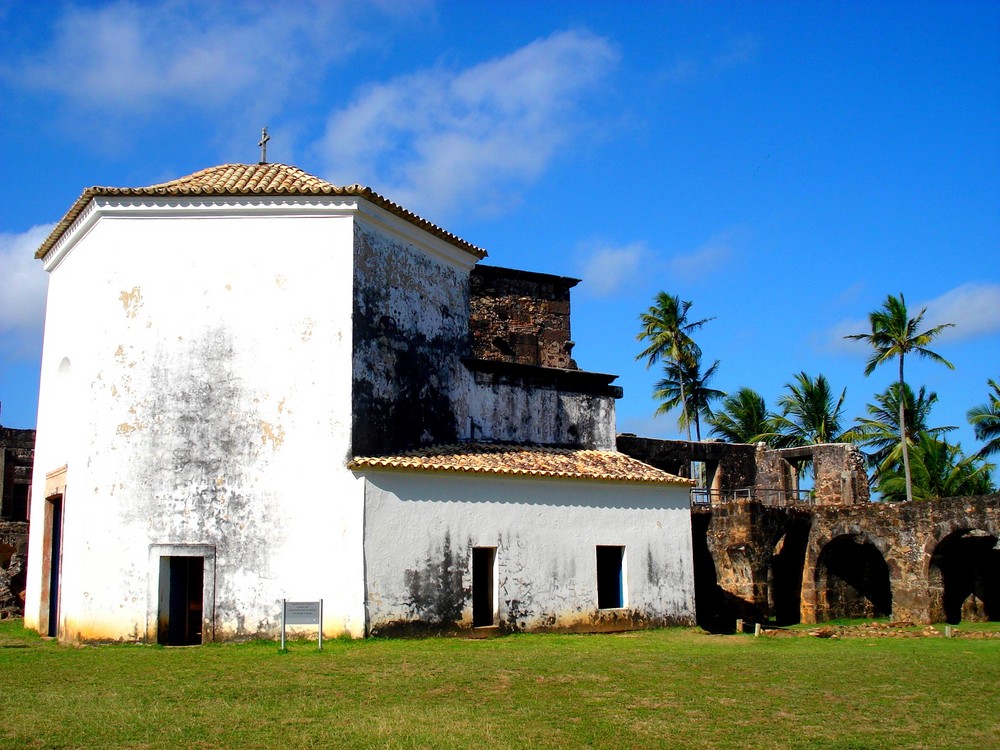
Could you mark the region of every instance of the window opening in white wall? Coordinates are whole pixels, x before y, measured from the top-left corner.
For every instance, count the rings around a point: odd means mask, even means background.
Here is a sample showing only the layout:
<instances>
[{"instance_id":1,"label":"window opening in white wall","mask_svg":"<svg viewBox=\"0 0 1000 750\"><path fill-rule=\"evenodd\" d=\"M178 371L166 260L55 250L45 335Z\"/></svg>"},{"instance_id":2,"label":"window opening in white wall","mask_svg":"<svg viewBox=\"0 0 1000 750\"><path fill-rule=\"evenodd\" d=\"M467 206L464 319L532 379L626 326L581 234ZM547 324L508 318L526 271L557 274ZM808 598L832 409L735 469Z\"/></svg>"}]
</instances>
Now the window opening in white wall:
<instances>
[{"instance_id":1,"label":"window opening in white wall","mask_svg":"<svg viewBox=\"0 0 1000 750\"><path fill-rule=\"evenodd\" d=\"M603 609L621 608L625 606L624 593L624 546L597 545L596 549L597 565L598 608Z\"/></svg>"},{"instance_id":2,"label":"window opening in white wall","mask_svg":"<svg viewBox=\"0 0 1000 750\"><path fill-rule=\"evenodd\" d=\"M495 573L496 547L474 547L472 561L473 627L489 627L497 624L497 617Z\"/></svg>"}]
</instances>

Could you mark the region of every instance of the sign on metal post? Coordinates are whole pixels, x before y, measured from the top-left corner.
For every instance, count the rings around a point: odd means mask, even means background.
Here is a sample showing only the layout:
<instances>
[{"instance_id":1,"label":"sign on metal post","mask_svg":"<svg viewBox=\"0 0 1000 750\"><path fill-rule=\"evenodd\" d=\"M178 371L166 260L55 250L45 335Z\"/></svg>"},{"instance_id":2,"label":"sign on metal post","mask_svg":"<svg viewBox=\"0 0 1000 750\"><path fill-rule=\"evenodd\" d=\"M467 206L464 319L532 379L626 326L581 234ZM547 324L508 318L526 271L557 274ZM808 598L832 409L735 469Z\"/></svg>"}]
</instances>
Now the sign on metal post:
<instances>
[{"instance_id":1,"label":"sign on metal post","mask_svg":"<svg viewBox=\"0 0 1000 750\"><path fill-rule=\"evenodd\" d=\"M282 599L281 651L285 649L286 643L286 625L316 625L318 629L318 648L322 651L323 629L322 625L323 619L323 600L313 601L290 601Z\"/></svg>"}]
</instances>

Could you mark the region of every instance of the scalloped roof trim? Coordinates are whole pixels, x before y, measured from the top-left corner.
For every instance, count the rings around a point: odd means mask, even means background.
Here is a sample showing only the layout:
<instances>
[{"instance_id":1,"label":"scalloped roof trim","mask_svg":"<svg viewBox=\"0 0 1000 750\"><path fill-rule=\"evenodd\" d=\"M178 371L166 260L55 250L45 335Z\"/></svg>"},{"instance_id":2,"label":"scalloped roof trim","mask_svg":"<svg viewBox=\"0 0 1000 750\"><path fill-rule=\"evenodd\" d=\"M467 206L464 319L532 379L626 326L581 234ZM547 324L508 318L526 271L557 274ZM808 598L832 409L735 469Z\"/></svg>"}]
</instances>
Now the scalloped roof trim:
<instances>
[{"instance_id":1,"label":"scalloped roof trim","mask_svg":"<svg viewBox=\"0 0 1000 750\"><path fill-rule=\"evenodd\" d=\"M690 486L693 482L656 468L616 451L558 448L538 446L478 443L466 443L429 447L396 455L356 457L346 465L350 470L379 469L412 470L497 475L567 478L654 484L668 484Z\"/></svg>"}]
</instances>

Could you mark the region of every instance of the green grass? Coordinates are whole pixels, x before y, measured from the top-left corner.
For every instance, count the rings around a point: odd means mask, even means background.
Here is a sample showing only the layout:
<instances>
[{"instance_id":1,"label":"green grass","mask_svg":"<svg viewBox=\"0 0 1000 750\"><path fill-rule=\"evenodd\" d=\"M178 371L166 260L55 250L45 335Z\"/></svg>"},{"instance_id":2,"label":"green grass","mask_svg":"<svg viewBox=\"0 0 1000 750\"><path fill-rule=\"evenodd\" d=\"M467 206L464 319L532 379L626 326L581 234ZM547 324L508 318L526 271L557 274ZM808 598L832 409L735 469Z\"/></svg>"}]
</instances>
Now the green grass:
<instances>
[{"instance_id":1,"label":"green grass","mask_svg":"<svg viewBox=\"0 0 1000 750\"><path fill-rule=\"evenodd\" d=\"M895 638L754 638L750 636L710 636L692 628L592 636L530 635L481 640L459 639L328 641L320 654L312 642L295 642L285 654L270 642L171 649L135 645L75 647L40 639L10 622L0 624L0 748L424 748L646 748L1000 748L1000 640Z\"/></svg>"}]
</instances>

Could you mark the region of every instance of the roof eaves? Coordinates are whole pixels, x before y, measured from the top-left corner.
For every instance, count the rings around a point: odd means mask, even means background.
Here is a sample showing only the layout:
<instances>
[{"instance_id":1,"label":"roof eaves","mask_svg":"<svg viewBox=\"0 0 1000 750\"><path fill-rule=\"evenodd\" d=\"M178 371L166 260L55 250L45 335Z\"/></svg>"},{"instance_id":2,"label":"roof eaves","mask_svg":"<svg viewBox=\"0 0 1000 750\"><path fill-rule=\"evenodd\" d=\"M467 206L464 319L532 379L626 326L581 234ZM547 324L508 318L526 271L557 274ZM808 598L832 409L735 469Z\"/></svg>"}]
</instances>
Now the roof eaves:
<instances>
[{"instance_id":1,"label":"roof eaves","mask_svg":"<svg viewBox=\"0 0 1000 750\"><path fill-rule=\"evenodd\" d=\"M191 185L175 182L140 188L88 187L78 198L35 253L35 258L41 260L70 228L92 199L98 196L162 197L171 196L252 196L277 195L290 197L327 195L360 197L479 259L486 257L486 251L395 203L368 187L357 184L340 187L315 179L315 187L257 186L230 187L231 182L222 187Z\"/></svg>"}]
</instances>

